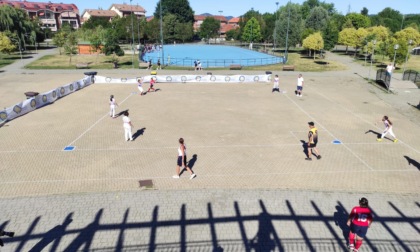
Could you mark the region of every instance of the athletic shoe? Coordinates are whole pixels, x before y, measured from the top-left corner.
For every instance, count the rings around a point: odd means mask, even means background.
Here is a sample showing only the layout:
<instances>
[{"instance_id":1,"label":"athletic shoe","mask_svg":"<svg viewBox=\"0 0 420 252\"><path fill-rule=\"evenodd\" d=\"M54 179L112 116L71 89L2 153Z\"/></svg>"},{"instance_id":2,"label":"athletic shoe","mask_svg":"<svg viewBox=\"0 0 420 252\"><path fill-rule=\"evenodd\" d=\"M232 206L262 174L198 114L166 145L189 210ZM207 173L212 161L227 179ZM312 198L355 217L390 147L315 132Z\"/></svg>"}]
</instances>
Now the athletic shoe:
<instances>
[{"instance_id":1,"label":"athletic shoe","mask_svg":"<svg viewBox=\"0 0 420 252\"><path fill-rule=\"evenodd\" d=\"M354 245L352 244L348 246L349 252L353 252L354 250Z\"/></svg>"},{"instance_id":2,"label":"athletic shoe","mask_svg":"<svg viewBox=\"0 0 420 252\"><path fill-rule=\"evenodd\" d=\"M318 155L317 158L318 160L322 158L321 155Z\"/></svg>"},{"instance_id":3,"label":"athletic shoe","mask_svg":"<svg viewBox=\"0 0 420 252\"><path fill-rule=\"evenodd\" d=\"M377 140L378 142L382 142L382 138L378 138Z\"/></svg>"},{"instance_id":4,"label":"athletic shoe","mask_svg":"<svg viewBox=\"0 0 420 252\"><path fill-rule=\"evenodd\" d=\"M299 96L300 97L302 97L301 93Z\"/></svg>"},{"instance_id":5,"label":"athletic shoe","mask_svg":"<svg viewBox=\"0 0 420 252\"><path fill-rule=\"evenodd\" d=\"M0 246L3 247L4 245L3 241L0 239Z\"/></svg>"},{"instance_id":6,"label":"athletic shoe","mask_svg":"<svg viewBox=\"0 0 420 252\"><path fill-rule=\"evenodd\" d=\"M398 139L394 139L394 141L392 142L397 143L398 141Z\"/></svg>"},{"instance_id":7,"label":"athletic shoe","mask_svg":"<svg viewBox=\"0 0 420 252\"><path fill-rule=\"evenodd\" d=\"M193 173L190 177L190 179L192 179L196 177L196 174Z\"/></svg>"},{"instance_id":8,"label":"athletic shoe","mask_svg":"<svg viewBox=\"0 0 420 252\"><path fill-rule=\"evenodd\" d=\"M14 237L14 234L16 233L12 232L5 232L5 236L6 235L10 237Z\"/></svg>"},{"instance_id":9,"label":"athletic shoe","mask_svg":"<svg viewBox=\"0 0 420 252\"><path fill-rule=\"evenodd\" d=\"M305 160L312 161L312 158L305 158Z\"/></svg>"},{"instance_id":10,"label":"athletic shoe","mask_svg":"<svg viewBox=\"0 0 420 252\"><path fill-rule=\"evenodd\" d=\"M180 175L173 175L172 178L177 179L181 178L178 176Z\"/></svg>"}]
</instances>

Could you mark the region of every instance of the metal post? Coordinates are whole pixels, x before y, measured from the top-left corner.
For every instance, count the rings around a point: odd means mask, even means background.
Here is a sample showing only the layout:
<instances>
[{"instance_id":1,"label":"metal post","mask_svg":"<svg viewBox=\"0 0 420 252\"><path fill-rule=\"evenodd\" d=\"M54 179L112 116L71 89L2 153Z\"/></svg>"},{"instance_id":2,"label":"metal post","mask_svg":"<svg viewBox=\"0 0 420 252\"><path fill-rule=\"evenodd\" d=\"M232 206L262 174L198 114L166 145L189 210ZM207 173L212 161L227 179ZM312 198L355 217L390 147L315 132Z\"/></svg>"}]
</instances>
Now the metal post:
<instances>
[{"instance_id":1,"label":"metal post","mask_svg":"<svg viewBox=\"0 0 420 252\"><path fill-rule=\"evenodd\" d=\"M220 22L219 33L219 41L221 38L221 24ZM222 16L223 11L221 10L218 11L220 16ZM220 40L219 42L221 42Z\"/></svg>"},{"instance_id":2,"label":"metal post","mask_svg":"<svg viewBox=\"0 0 420 252\"><path fill-rule=\"evenodd\" d=\"M134 45L134 30L133 15L132 0L130 0L131 12L131 24L132 28L131 26L132 36L132 68L134 68L134 56L135 52Z\"/></svg>"},{"instance_id":3,"label":"metal post","mask_svg":"<svg viewBox=\"0 0 420 252\"><path fill-rule=\"evenodd\" d=\"M393 65L394 69L395 67L395 62L396 56L396 52L399 47L398 43L397 45L396 43L394 46L394 52ZM390 75L390 79L388 89L388 93L389 91L389 89L391 85L392 75Z\"/></svg>"},{"instance_id":4,"label":"metal post","mask_svg":"<svg viewBox=\"0 0 420 252\"><path fill-rule=\"evenodd\" d=\"M286 59L289 57L287 56L288 52L288 36L289 32L290 20L290 0L289 0L288 7L288 21L287 26L286 41L285 46L286 44L285 51L285 59Z\"/></svg>"},{"instance_id":5,"label":"metal post","mask_svg":"<svg viewBox=\"0 0 420 252\"><path fill-rule=\"evenodd\" d=\"M373 45L373 49L371 58L371 62L369 70L369 81L371 78L371 74L372 64L374 56L374 52L376 43L376 40L374 40L372 41Z\"/></svg>"},{"instance_id":6,"label":"metal post","mask_svg":"<svg viewBox=\"0 0 420 252\"><path fill-rule=\"evenodd\" d=\"M274 32L274 38L273 49L276 48L277 40L277 28L278 12L278 8L279 2L276 2L276 16Z\"/></svg>"},{"instance_id":7,"label":"metal post","mask_svg":"<svg viewBox=\"0 0 420 252\"><path fill-rule=\"evenodd\" d=\"M407 52L406 57L403 70L403 76L406 68L406 65L408 60L409 50L411 45L413 41L411 39L408 41Z\"/></svg>"},{"instance_id":8,"label":"metal post","mask_svg":"<svg viewBox=\"0 0 420 252\"><path fill-rule=\"evenodd\" d=\"M162 61L162 65L164 65L164 57L163 40L163 31L162 27L163 23L162 12L162 0L160 0L160 30L161 44L162 48L161 46Z\"/></svg>"}]
</instances>

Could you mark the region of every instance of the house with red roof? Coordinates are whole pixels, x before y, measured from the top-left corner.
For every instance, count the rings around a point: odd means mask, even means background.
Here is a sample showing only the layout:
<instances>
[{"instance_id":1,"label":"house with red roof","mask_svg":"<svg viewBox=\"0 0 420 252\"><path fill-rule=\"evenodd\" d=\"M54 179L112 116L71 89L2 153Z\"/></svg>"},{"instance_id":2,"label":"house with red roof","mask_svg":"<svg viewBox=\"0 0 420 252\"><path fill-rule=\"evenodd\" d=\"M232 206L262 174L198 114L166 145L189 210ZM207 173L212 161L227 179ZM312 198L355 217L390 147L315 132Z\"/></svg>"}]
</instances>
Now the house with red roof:
<instances>
[{"instance_id":1,"label":"house with red roof","mask_svg":"<svg viewBox=\"0 0 420 252\"><path fill-rule=\"evenodd\" d=\"M146 13L146 11L143 7L139 5L119 4L112 4L110 8L107 10L89 9L85 10L82 16L83 22L85 22L91 18L92 17L100 17L109 19L111 22L112 18L113 18L117 16L122 17L129 16L132 12L137 18L144 17L145 17Z\"/></svg>"},{"instance_id":2,"label":"house with red roof","mask_svg":"<svg viewBox=\"0 0 420 252\"><path fill-rule=\"evenodd\" d=\"M76 5L74 4L55 3L49 2L30 2L26 1L0 0L0 5L8 5L12 7L21 9L25 10L28 14L30 18L38 18L41 23L41 28L48 28L54 32L61 28L63 24L67 23L76 30L81 26L79 11Z\"/></svg>"}]
</instances>

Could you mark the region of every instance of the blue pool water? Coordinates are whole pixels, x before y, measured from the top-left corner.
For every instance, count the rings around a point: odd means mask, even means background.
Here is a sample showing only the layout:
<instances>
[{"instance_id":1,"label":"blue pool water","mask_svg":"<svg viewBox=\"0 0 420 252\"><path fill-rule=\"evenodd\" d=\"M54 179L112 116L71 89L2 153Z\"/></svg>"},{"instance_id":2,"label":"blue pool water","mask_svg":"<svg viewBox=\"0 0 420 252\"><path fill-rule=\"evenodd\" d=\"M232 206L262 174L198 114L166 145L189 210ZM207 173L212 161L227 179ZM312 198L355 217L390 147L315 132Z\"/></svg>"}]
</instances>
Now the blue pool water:
<instances>
[{"instance_id":1,"label":"blue pool water","mask_svg":"<svg viewBox=\"0 0 420 252\"><path fill-rule=\"evenodd\" d=\"M283 63L284 57L277 57L272 55L233 46L213 45L165 45L163 48L163 56L164 60L162 62L162 51L160 50L149 52L143 55L143 60L146 61L152 59L153 64L156 65L158 59L165 65L172 65L189 67L194 65L194 61L200 60L203 68L216 67L227 67L233 64L237 64L243 66L249 66L266 65L279 63Z\"/></svg>"}]
</instances>

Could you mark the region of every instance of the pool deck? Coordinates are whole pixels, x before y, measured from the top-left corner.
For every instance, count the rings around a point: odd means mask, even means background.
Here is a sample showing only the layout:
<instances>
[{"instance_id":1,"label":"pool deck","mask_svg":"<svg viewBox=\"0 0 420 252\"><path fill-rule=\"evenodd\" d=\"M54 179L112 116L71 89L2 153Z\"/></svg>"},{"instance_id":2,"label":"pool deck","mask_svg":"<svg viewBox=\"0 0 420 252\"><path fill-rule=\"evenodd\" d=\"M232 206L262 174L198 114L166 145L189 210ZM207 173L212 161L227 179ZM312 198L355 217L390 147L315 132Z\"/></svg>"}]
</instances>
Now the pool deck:
<instances>
[{"instance_id":1,"label":"pool deck","mask_svg":"<svg viewBox=\"0 0 420 252\"><path fill-rule=\"evenodd\" d=\"M271 93L272 83L234 84L186 83L156 84L160 91L139 96L135 85L95 84L61 99L50 105L9 122L0 129L1 182L0 187L2 215L0 228L16 232L15 238L5 238L4 251L54 250L61 251L91 250L96 251L250 251L255 249L281 251L344 251L346 244L346 216L362 195L367 197L375 214L375 219L362 251L415 251L419 249L418 226L420 222L418 194L420 190L420 146L417 135L420 128L419 89L400 88L389 94L366 82L367 69L349 64L349 71L304 74L305 82L303 98L294 95L297 72L272 71L280 76L280 87L286 94ZM57 71L27 70L12 65L0 73L1 107L10 106L22 100L26 91L44 92L83 77L83 70ZM129 110L136 137L134 142L124 142L121 118L112 119L108 115L108 97L114 94L119 104L117 111ZM185 137L188 149L188 160L197 177L191 181L186 171L179 179L173 179L179 137ZM323 159L306 162L302 142L307 140L308 121L314 121L319 130L319 148ZM379 120L385 113L392 119L399 142L386 141L376 143L376 135L384 129ZM98 74L113 77L132 77L150 74L149 70L100 70ZM152 188L139 188L139 181L152 180ZM183 74L187 72L162 70L157 74ZM238 73L227 71L211 71L215 74ZM66 146L75 146L74 151L63 151ZM338 139L342 144L333 144Z\"/></svg>"}]
</instances>

